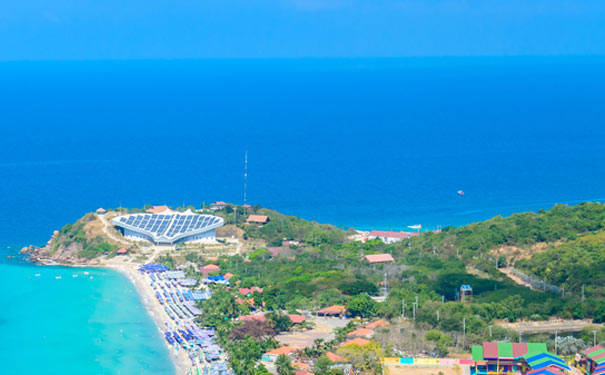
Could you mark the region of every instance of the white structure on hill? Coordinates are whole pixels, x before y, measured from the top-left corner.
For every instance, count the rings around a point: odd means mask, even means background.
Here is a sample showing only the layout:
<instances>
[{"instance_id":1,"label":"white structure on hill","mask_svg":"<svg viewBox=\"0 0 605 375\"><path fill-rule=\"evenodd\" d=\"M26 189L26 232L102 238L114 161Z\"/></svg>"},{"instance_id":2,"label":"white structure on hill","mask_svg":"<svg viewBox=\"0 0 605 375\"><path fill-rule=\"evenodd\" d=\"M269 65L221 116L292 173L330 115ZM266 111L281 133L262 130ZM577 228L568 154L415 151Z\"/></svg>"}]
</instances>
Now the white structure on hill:
<instances>
[{"instance_id":1,"label":"white structure on hill","mask_svg":"<svg viewBox=\"0 0 605 375\"><path fill-rule=\"evenodd\" d=\"M205 215L197 214L189 210L182 212L178 212L167 208L163 211L158 213L144 213L130 214L117 217L112 220L113 224L120 229L123 235L127 238L135 240L144 240L149 241L155 244L162 244L171 245L180 242L207 242L216 240L216 229L222 226L225 222L222 218L210 215Z\"/></svg>"}]
</instances>

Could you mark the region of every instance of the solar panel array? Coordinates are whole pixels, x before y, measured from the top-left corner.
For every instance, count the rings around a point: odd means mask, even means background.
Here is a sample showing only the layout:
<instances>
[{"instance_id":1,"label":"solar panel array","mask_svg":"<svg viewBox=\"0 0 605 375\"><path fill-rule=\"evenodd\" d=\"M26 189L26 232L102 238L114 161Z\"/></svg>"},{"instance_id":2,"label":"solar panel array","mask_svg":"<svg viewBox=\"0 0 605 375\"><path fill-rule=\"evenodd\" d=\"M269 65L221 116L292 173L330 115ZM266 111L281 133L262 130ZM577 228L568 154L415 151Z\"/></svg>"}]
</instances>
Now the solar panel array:
<instances>
[{"instance_id":1,"label":"solar panel array","mask_svg":"<svg viewBox=\"0 0 605 375\"><path fill-rule=\"evenodd\" d=\"M166 237L170 238L201 229L218 223L222 220L218 217L205 215L190 215L176 213L171 215L153 214L136 214L120 218L119 222L150 233L156 237Z\"/></svg>"}]
</instances>

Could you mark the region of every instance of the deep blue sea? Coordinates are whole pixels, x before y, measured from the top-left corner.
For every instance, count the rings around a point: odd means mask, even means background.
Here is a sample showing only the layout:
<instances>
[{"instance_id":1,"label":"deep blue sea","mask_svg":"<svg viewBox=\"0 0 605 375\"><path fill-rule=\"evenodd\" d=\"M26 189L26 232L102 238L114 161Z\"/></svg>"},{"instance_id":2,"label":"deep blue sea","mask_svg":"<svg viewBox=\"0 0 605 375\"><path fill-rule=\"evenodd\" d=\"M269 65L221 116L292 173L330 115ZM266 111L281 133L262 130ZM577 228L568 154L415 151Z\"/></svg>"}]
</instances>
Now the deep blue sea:
<instances>
[{"instance_id":1,"label":"deep blue sea","mask_svg":"<svg viewBox=\"0 0 605 375\"><path fill-rule=\"evenodd\" d=\"M243 202L243 154L248 151L248 202L326 223L363 229L401 229L416 223L428 228L463 224L522 211L547 208L555 204L605 199L605 57L487 57L479 58L155 61L51 62L0 63L0 246L3 255L28 244L44 244L52 231L99 207L138 207L145 204L196 205L220 200ZM31 309L37 307L40 294L53 290L55 300L68 304L73 297L70 290L56 288L56 284L38 281L30 286ZM20 289L20 282L4 271L0 273L0 283ZM39 326L25 338L58 334ZM67 343L67 336L53 338L64 345L88 345L83 339ZM0 361L5 363L16 357L0 349ZM89 326L84 321L66 329L85 330ZM76 307L90 308L84 298ZM0 311L0 324L10 324Z\"/></svg>"}]
</instances>

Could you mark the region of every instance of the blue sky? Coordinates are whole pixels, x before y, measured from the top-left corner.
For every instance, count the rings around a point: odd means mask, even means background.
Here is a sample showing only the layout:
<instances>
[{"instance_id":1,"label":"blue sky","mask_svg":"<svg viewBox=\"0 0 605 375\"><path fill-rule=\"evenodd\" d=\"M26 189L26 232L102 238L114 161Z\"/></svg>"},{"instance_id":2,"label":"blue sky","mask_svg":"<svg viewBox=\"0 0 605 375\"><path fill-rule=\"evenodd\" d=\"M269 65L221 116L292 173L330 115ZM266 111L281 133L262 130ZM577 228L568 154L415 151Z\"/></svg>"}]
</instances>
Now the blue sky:
<instances>
[{"instance_id":1,"label":"blue sky","mask_svg":"<svg viewBox=\"0 0 605 375\"><path fill-rule=\"evenodd\" d=\"M548 0L252 0L17 0L0 2L0 60L190 58L359 57L448 56L605 54L605 0L572 1Z\"/></svg>"}]
</instances>

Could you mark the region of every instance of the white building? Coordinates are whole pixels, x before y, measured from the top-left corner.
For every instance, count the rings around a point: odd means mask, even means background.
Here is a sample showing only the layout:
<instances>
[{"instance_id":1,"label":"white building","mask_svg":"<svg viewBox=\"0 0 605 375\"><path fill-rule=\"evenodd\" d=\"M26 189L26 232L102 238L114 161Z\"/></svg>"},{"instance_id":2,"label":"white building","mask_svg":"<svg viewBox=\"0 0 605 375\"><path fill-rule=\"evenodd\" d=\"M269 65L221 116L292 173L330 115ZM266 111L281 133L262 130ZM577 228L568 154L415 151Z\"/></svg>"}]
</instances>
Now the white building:
<instances>
[{"instance_id":1,"label":"white building","mask_svg":"<svg viewBox=\"0 0 605 375\"><path fill-rule=\"evenodd\" d=\"M368 239L372 240L377 238L386 244L390 244L398 242L406 238L410 238L419 234L416 232L402 232L386 231L372 230L368 235Z\"/></svg>"},{"instance_id":2,"label":"white building","mask_svg":"<svg viewBox=\"0 0 605 375\"><path fill-rule=\"evenodd\" d=\"M125 215L114 218L112 222L116 227L120 229L124 237L135 240L142 240L149 241L156 244L166 244L171 245L180 242L210 242L216 240L216 229L222 226L225 222L222 218L210 215L205 215L197 214L189 210L182 213L167 209L159 213L141 213Z\"/></svg>"}]
</instances>

